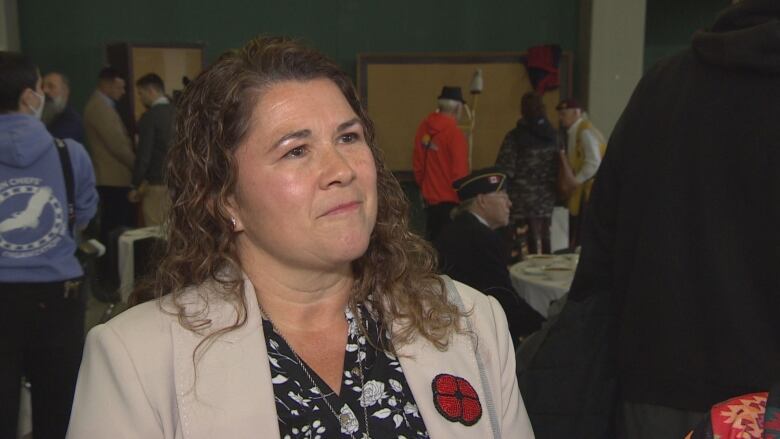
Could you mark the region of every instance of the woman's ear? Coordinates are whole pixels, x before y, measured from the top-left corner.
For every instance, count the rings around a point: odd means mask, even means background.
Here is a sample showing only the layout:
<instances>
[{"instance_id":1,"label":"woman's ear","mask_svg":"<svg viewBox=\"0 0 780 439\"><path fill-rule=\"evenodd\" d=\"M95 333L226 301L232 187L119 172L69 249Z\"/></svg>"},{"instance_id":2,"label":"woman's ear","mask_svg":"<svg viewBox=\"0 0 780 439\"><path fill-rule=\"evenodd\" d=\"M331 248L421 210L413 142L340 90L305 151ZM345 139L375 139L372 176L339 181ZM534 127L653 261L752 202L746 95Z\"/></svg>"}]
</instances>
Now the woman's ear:
<instances>
[{"instance_id":1,"label":"woman's ear","mask_svg":"<svg viewBox=\"0 0 780 439\"><path fill-rule=\"evenodd\" d=\"M228 198L226 208L230 216L229 220L230 222L232 232L239 232L244 230L242 220L241 222L240 210L237 206L235 195L230 195Z\"/></svg>"}]
</instances>

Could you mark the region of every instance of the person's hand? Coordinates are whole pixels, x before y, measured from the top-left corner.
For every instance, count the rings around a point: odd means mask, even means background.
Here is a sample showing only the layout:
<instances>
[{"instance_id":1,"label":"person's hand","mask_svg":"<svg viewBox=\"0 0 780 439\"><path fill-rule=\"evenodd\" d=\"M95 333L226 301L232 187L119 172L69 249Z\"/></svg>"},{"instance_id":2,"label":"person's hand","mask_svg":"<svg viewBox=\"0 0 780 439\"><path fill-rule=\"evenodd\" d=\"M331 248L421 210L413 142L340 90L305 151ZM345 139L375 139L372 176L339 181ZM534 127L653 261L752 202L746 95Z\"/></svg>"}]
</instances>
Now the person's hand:
<instances>
[{"instance_id":1,"label":"person's hand","mask_svg":"<svg viewBox=\"0 0 780 439\"><path fill-rule=\"evenodd\" d=\"M559 190L564 197L568 199L572 194L580 185L580 184L575 177L572 169L568 161L568 157L564 151L560 149L559 154L561 173L559 181Z\"/></svg>"},{"instance_id":2,"label":"person's hand","mask_svg":"<svg viewBox=\"0 0 780 439\"><path fill-rule=\"evenodd\" d=\"M139 191L135 189L132 189L128 194L128 200L132 203L137 203L141 201L141 195Z\"/></svg>"},{"instance_id":3,"label":"person's hand","mask_svg":"<svg viewBox=\"0 0 780 439\"><path fill-rule=\"evenodd\" d=\"M573 194L580 185L581 184L575 180L577 179L571 178L564 178L561 189L562 192L565 197L568 198Z\"/></svg>"}]
</instances>

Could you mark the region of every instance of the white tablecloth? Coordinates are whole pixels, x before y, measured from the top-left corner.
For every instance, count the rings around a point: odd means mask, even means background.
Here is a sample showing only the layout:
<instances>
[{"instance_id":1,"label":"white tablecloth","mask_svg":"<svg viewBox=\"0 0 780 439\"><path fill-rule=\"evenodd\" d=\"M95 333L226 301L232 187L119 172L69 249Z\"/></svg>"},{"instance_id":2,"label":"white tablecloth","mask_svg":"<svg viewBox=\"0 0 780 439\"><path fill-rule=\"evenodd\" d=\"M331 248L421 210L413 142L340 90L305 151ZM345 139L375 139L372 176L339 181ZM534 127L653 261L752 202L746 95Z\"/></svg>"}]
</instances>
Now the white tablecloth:
<instances>
[{"instance_id":1,"label":"white tablecloth","mask_svg":"<svg viewBox=\"0 0 780 439\"><path fill-rule=\"evenodd\" d=\"M551 280L544 274L528 274L539 270L539 267L529 268L533 266L529 261L524 261L513 265L509 269L512 282L515 289L520 297L524 300L533 308L545 317L548 317L550 302L559 299L569 291L573 278L574 271L572 269L572 275L562 280ZM563 264L567 263L566 259L562 257L556 257L556 262Z\"/></svg>"},{"instance_id":2,"label":"white tablecloth","mask_svg":"<svg viewBox=\"0 0 780 439\"><path fill-rule=\"evenodd\" d=\"M569 238L569 212L567 208L563 207L555 207L552 214L550 231L551 233L551 251L555 252L555 251L568 248Z\"/></svg>"},{"instance_id":3,"label":"white tablecloth","mask_svg":"<svg viewBox=\"0 0 780 439\"><path fill-rule=\"evenodd\" d=\"M134 262L134 242L137 240L152 237L162 237L162 229L158 226L152 226L150 227L140 228L127 231L121 234L118 241L118 257L120 288L120 295L123 302L127 302L134 285L134 275L135 271Z\"/></svg>"}]
</instances>

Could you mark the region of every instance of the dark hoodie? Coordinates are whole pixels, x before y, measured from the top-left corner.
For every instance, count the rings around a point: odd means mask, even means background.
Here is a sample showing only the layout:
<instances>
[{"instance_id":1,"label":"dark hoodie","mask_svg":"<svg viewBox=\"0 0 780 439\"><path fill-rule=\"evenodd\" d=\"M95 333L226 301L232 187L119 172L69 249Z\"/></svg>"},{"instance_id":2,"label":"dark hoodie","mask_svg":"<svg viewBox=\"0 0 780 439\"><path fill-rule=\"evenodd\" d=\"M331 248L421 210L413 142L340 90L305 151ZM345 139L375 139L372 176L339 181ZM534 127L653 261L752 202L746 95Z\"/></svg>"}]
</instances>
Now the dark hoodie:
<instances>
[{"instance_id":1,"label":"dark hoodie","mask_svg":"<svg viewBox=\"0 0 780 439\"><path fill-rule=\"evenodd\" d=\"M737 71L749 71L760 74L780 74L780 20L780 3L776 0L746 0L741 3L728 9L721 14L711 29L699 31L694 35L692 46L699 59L706 63Z\"/></svg>"},{"instance_id":2,"label":"dark hoodie","mask_svg":"<svg viewBox=\"0 0 780 439\"><path fill-rule=\"evenodd\" d=\"M532 122L521 118L513 129L507 133L497 154L496 165L505 169L510 178L508 192L512 202L511 217L513 221L526 218L550 218L556 199L556 186L558 167L557 133L545 117Z\"/></svg>"},{"instance_id":3,"label":"dark hoodie","mask_svg":"<svg viewBox=\"0 0 780 439\"><path fill-rule=\"evenodd\" d=\"M53 138L39 120L31 116L18 113L0 114L0 282L7 283L51 282L71 279L82 275L82 270L75 257L76 244L68 228L67 199L61 163ZM95 179L91 163L83 147L69 138L66 142L72 163L75 191L75 224L84 227L95 214L98 198L95 188Z\"/></svg>"},{"instance_id":4,"label":"dark hoodie","mask_svg":"<svg viewBox=\"0 0 780 439\"><path fill-rule=\"evenodd\" d=\"M582 256L569 298L578 302L591 295L608 294L615 306L614 351L623 400L704 412L714 403L735 395L764 390L780 378L780 135L777 107L780 99L780 0L745 0L721 13L712 29L695 33L691 49L658 63L643 77L615 128L595 184L583 234Z\"/></svg>"}]
</instances>

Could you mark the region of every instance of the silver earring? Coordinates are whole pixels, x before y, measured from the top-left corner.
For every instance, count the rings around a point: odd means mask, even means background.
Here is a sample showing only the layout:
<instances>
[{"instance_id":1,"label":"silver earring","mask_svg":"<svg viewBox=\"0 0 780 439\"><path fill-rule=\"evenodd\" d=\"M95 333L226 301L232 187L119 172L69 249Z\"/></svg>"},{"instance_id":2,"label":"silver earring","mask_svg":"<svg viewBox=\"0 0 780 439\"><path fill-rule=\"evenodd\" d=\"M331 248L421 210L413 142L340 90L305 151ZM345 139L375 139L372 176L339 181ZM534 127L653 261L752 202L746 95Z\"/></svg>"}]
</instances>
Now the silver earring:
<instances>
[{"instance_id":1,"label":"silver earring","mask_svg":"<svg viewBox=\"0 0 780 439\"><path fill-rule=\"evenodd\" d=\"M235 231L237 226L237 222L235 218L233 217L231 217L230 220L231 226L231 230L234 231Z\"/></svg>"}]
</instances>

